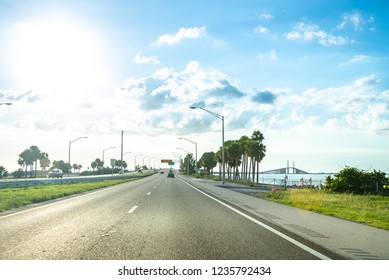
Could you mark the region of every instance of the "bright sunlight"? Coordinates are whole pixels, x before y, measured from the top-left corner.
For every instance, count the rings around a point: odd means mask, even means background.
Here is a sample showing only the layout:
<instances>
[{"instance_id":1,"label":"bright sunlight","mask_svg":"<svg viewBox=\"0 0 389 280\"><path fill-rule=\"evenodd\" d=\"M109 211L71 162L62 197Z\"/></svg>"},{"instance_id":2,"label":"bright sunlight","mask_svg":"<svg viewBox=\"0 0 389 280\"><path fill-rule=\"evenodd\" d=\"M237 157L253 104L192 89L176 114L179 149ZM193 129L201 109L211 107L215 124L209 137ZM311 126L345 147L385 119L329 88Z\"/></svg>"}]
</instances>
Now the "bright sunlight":
<instances>
[{"instance_id":1,"label":"bright sunlight","mask_svg":"<svg viewBox=\"0 0 389 280\"><path fill-rule=\"evenodd\" d=\"M84 27L71 22L59 22L55 21L44 21L23 23L19 23L14 26L16 36L12 37L10 49L12 62L12 75L16 82L31 89L59 93L64 93L68 94L86 90L99 77L101 54L101 43L96 33Z\"/></svg>"}]
</instances>

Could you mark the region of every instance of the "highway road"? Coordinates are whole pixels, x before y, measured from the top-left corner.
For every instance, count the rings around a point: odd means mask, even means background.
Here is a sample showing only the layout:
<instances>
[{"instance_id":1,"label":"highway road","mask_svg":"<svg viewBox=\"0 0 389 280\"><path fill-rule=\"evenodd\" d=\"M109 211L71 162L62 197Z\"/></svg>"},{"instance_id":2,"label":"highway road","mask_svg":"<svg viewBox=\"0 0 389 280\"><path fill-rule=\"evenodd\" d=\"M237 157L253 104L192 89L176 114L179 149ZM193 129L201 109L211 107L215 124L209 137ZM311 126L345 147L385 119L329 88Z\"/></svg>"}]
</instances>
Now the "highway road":
<instances>
[{"instance_id":1,"label":"highway road","mask_svg":"<svg viewBox=\"0 0 389 280\"><path fill-rule=\"evenodd\" d=\"M314 248L302 240L293 239L276 230L270 229L258 219L243 212L236 207L202 191L179 175L174 178L167 178L165 174L156 174L147 178L76 196L21 209L15 212L3 213L0 217L1 236L0 241L0 259L10 259L81 260L85 259L120 260L124 259L149 260L155 259L162 260L188 260L197 259L202 260L249 259L284 260L291 259L295 260L324 259L334 256L320 248Z\"/></svg>"}]
</instances>

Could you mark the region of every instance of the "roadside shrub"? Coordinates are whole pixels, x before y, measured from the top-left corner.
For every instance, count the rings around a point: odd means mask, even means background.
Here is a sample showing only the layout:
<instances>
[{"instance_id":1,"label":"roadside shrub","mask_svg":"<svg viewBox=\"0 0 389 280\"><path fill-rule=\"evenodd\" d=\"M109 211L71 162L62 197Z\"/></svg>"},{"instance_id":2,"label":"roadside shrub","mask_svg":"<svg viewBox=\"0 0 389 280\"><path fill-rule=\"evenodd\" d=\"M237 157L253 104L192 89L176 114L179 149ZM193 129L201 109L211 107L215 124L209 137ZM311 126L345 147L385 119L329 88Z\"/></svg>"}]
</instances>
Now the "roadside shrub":
<instances>
[{"instance_id":1,"label":"roadside shrub","mask_svg":"<svg viewBox=\"0 0 389 280\"><path fill-rule=\"evenodd\" d=\"M12 172L12 176L15 178L19 179L23 177L24 177L25 174L23 170L19 169L19 170Z\"/></svg>"},{"instance_id":2,"label":"roadside shrub","mask_svg":"<svg viewBox=\"0 0 389 280\"><path fill-rule=\"evenodd\" d=\"M330 176L326 177L324 189L330 192L342 193L365 194L380 194L384 192L383 186L387 180L384 172L374 170L373 172L368 172L358 169L354 167L346 167L338 173L334 175L334 179Z\"/></svg>"}]
</instances>

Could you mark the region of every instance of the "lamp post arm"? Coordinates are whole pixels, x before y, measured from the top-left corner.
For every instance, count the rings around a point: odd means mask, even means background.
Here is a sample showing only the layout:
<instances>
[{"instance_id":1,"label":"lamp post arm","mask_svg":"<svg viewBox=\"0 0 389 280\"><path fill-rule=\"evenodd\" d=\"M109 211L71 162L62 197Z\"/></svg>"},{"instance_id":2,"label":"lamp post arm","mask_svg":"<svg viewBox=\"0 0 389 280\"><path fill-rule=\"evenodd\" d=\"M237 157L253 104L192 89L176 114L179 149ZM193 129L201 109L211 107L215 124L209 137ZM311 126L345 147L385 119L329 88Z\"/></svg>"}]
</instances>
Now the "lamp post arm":
<instances>
[{"instance_id":1,"label":"lamp post arm","mask_svg":"<svg viewBox=\"0 0 389 280\"><path fill-rule=\"evenodd\" d=\"M79 138L72 140L69 141L69 147L68 152L69 150L68 157L68 162L70 165L70 161L71 145L72 143L77 141L83 138L89 138L85 136L82 137L79 137Z\"/></svg>"},{"instance_id":2,"label":"lamp post arm","mask_svg":"<svg viewBox=\"0 0 389 280\"><path fill-rule=\"evenodd\" d=\"M201 107L198 107L198 108L203 110L216 117L220 119L221 121L223 118L223 116L211 111Z\"/></svg>"}]
</instances>

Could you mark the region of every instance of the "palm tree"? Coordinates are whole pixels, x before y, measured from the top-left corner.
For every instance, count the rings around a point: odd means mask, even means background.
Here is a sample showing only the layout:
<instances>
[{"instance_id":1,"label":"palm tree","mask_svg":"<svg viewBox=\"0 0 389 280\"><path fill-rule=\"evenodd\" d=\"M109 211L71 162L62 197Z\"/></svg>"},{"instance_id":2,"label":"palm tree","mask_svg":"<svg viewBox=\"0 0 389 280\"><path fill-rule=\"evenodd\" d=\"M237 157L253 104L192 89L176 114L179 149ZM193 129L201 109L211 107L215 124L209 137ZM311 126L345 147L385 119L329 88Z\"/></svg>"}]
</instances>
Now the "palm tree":
<instances>
[{"instance_id":1,"label":"palm tree","mask_svg":"<svg viewBox=\"0 0 389 280\"><path fill-rule=\"evenodd\" d=\"M37 169L38 160L39 160L41 156L41 152L39 148L36 146L31 146L30 149L32 155L33 163L35 163L34 174L35 178L36 177Z\"/></svg>"},{"instance_id":2,"label":"palm tree","mask_svg":"<svg viewBox=\"0 0 389 280\"><path fill-rule=\"evenodd\" d=\"M92 166L90 167L95 168L97 168L99 170L103 168L104 164L103 160L102 162L98 157L93 163L92 161Z\"/></svg>"},{"instance_id":3,"label":"palm tree","mask_svg":"<svg viewBox=\"0 0 389 280\"><path fill-rule=\"evenodd\" d=\"M239 140L240 146L241 144L242 154L242 170L241 168L242 179L247 180L248 176L248 157L249 159L248 150L248 146L249 142L251 139L247 136L242 136Z\"/></svg>"},{"instance_id":4,"label":"palm tree","mask_svg":"<svg viewBox=\"0 0 389 280\"><path fill-rule=\"evenodd\" d=\"M260 163L263 159L265 157L266 147L262 142L263 142L264 138L263 134L259 131L254 131L251 138L255 141L256 141L258 146L257 147L255 150L255 162L253 163L256 163L257 167L256 180L258 184L259 181L259 165ZM253 168L253 178L255 173L255 168Z\"/></svg>"},{"instance_id":5,"label":"palm tree","mask_svg":"<svg viewBox=\"0 0 389 280\"><path fill-rule=\"evenodd\" d=\"M251 178L252 182L254 182L255 166L255 159L258 154L259 154L257 142L255 140L251 139L250 139L248 140L247 141L247 157L251 158L250 159L250 162L248 168L249 172L251 172L251 176L248 176Z\"/></svg>"},{"instance_id":6,"label":"palm tree","mask_svg":"<svg viewBox=\"0 0 389 280\"><path fill-rule=\"evenodd\" d=\"M32 165L33 164L35 160L34 159L34 155L31 149L26 149L19 155L18 164L23 167L25 167L25 177L27 177L27 167Z\"/></svg>"},{"instance_id":7,"label":"palm tree","mask_svg":"<svg viewBox=\"0 0 389 280\"><path fill-rule=\"evenodd\" d=\"M239 178L239 171L238 167L241 165L242 149L240 144L239 141L233 140L235 141L228 141L225 143L227 152L228 165L232 168L234 169L233 174L233 180L235 180Z\"/></svg>"},{"instance_id":8,"label":"palm tree","mask_svg":"<svg viewBox=\"0 0 389 280\"><path fill-rule=\"evenodd\" d=\"M42 169L42 175L44 170L45 171L47 167L49 167L51 162L49 158L48 159L48 154L44 152L42 152L39 157L40 165L40 166Z\"/></svg>"},{"instance_id":9,"label":"palm tree","mask_svg":"<svg viewBox=\"0 0 389 280\"><path fill-rule=\"evenodd\" d=\"M219 178L221 181L222 167L222 147L220 147L220 149L216 152L215 157L215 159L219 165Z\"/></svg>"},{"instance_id":10,"label":"palm tree","mask_svg":"<svg viewBox=\"0 0 389 280\"><path fill-rule=\"evenodd\" d=\"M259 180L259 165L265 156L266 147L263 143L264 137L260 131L254 131L251 138L243 136L238 140L229 140L224 142L225 150L225 162L227 166L227 173L228 179L231 179L231 174L233 174L234 180L240 177L239 168L242 164L241 171L242 179L247 180L251 180L254 184L256 175L257 184ZM222 147L216 152L214 157L217 163L219 163L219 179L221 179L222 169Z\"/></svg>"},{"instance_id":11,"label":"palm tree","mask_svg":"<svg viewBox=\"0 0 389 280\"><path fill-rule=\"evenodd\" d=\"M1 166L0 167L0 178L6 177L8 174L8 172L5 167Z\"/></svg>"},{"instance_id":12,"label":"palm tree","mask_svg":"<svg viewBox=\"0 0 389 280\"><path fill-rule=\"evenodd\" d=\"M91 164L91 166L94 173L96 166L97 168L97 164L96 161L93 161Z\"/></svg>"}]
</instances>

